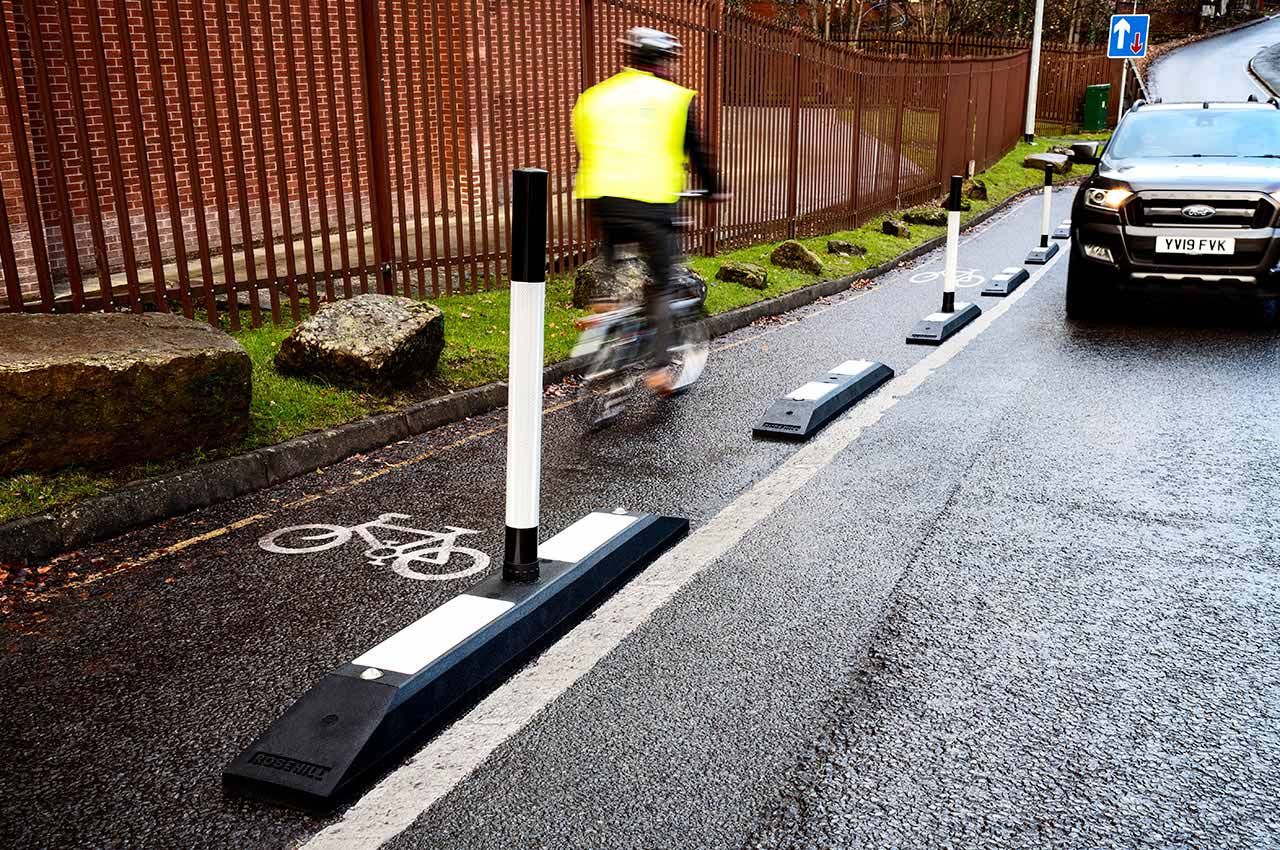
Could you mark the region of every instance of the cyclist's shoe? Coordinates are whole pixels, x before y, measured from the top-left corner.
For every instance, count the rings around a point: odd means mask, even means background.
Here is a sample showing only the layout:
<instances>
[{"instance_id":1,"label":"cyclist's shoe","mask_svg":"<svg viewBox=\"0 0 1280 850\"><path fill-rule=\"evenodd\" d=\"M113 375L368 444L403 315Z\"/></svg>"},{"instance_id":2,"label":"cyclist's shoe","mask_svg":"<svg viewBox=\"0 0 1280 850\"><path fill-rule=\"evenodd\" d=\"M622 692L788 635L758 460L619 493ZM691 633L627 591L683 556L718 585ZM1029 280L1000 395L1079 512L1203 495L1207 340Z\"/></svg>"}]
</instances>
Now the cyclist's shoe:
<instances>
[{"instance_id":1,"label":"cyclist's shoe","mask_svg":"<svg viewBox=\"0 0 1280 850\"><path fill-rule=\"evenodd\" d=\"M673 394L675 388L671 369L668 366L648 371L644 379L646 387L661 396L669 396Z\"/></svg>"}]
</instances>

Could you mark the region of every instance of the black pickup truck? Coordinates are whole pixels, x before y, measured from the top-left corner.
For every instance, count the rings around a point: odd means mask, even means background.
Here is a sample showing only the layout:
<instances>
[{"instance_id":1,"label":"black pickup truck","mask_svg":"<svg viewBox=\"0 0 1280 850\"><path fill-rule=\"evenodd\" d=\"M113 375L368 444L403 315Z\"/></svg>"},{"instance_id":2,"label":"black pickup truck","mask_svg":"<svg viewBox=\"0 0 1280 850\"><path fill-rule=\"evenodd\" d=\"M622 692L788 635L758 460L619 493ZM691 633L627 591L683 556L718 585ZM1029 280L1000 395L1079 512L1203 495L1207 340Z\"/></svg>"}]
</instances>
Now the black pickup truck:
<instances>
[{"instance_id":1,"label":"black pickup truck","mask_svg":"<svg viewBox=\"0 0 1280 850\"><path fill-rule=\"evenodd\" d=\"M1100 314L1117 291L1142 291L1245 301L1262 322L1274 323L1280 291L1280 100L1221 103L1136 103L1124 117L1099 157L1088 162L1097 166L1076 195L1072 213L1073 250L1069 259L1066 305L1068 316L1079 319Z\"/></svg>"}]
</instances>

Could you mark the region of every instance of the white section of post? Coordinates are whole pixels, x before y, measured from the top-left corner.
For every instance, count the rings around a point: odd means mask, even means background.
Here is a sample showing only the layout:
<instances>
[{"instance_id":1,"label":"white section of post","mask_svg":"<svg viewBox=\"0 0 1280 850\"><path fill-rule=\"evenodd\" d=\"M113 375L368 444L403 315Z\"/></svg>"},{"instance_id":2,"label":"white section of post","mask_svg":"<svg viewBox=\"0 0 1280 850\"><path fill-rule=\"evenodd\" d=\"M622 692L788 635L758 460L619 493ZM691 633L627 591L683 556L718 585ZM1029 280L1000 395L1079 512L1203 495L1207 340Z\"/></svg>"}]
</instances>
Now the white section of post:
<instances>
[{"instance_id":1,"label":"white section of post","mask_svg":"<svg viewBox=\"0 0 1280 850\"><path fill-rule=\"evenodd\" d=\"M510 581L531 582L539 579L538 540L542 422L548 174L542 169L517 169L513 174L511 226L508 404L504 578Z\"/></svg>"},{"instance_id":2,"label":"white section of post","mask_svg":"<svg viewBox=\"0 0 1280 850\"><path fill-rule=\"evenodd\" d=\"M948 213L947 240L945 249L944 294L944 311L949 312L954 311L954 294L956 290L956 275L958 260L958 249L960 222L960 216L959 212L952 211Z\"/></svg>"},{"instance_id":3,"label":"white section of post","mask_svg":"<svg viewBox=\"0 0 1280 850\"><path fill-rule=\"evenodd\" d=\"M948 202L947 236L944 257L943 303L942 311L946 313L954 312L959 238L961 220L961 201L963 178L955 174L951 179L950 191Z\"/></svg>"},{"instance_id":4,"label":"white section of post","mask_svg":"<svg viewBox=\"0 0 1280 850\"><path fill-rule=\"evenodd\" d=\"M1052 188L1053 170L1051 166L1045 166L1045 182L1043 194L1042 229L1040 243L1040 248L1047 248L1049 244L1049 236L1051 232L1052 202Z\"/></svg>"},{"instance_id":5,"label":"white section of post","mask_svg":"<svg viewBox=\"0 0 1280 850\"><path fill-rule=\"evenodd\" d=\"M1044 0L1036 0L1033 34L1031 47L1030 68L1028 83L1026 120L1024 138L1028 143L1034 138L1037 106L1038 85L1040 65L1044 9Z\"/></svg>"},{"instance_id":6,"label":"white section of post","mask_svg":"<svg viewBox=\"0 0 1280 850\"><path fill-rule=\"evenodd\" d=\"M506 498L506 526L517 529L537 528L539 521L540 469L542 421L542 370L544 354L544 337L545 283L511 280L510 321Z\"/></svg>"}]
</instances>

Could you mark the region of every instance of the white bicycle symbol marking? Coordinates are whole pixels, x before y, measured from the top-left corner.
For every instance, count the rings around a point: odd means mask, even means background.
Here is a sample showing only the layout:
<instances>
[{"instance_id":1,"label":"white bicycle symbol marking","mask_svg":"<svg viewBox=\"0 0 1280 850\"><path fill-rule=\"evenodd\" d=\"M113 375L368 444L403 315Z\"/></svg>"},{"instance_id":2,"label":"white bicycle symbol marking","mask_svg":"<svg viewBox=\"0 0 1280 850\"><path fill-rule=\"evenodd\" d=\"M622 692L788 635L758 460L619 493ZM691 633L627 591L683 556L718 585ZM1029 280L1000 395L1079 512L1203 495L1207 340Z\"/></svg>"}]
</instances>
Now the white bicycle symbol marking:
<instances>
[{"instance_id":1,"label":"white bicycle symbol marking","mask_svg":"<svg viewBox=\"0 0 1280 850\"><path fill-rule=\"evenodd\" d=\"M986 278L976 269L956 269L956 288L970 288L980 286L986 282ZM918 272L910 278L910 282L920 284L943 280L944 270L926 270Z\"/></svg>"},{"instance_id":2,"label":"white bicycle symbol marking","mask_svg":"<svg viewBox=\"0 0 1280 850\"><path fill-rule=\"evenodd\" d=\"M478 550L455 545L459 536L480 532L446 525L446 531L438 532L398 525L391 522L409 520L411 515L388 513L379 515L377 519L351 527L323 524L302 525L280 529L260 539L259 546L269 552L291 555L313 553L341 547L357 535L369 545L363 555L374 566L390 566L393 571L407 578L426 581L446 581L468 576L486 569L490 563L490 556ZM464 559L464 567L447 572L419 572L414 565L446 566L457 555ZM397 532L394 536L380 537L373 530ZM413 535L414 539L401 539L404 534Z\"/></svg>"}]
</instances>

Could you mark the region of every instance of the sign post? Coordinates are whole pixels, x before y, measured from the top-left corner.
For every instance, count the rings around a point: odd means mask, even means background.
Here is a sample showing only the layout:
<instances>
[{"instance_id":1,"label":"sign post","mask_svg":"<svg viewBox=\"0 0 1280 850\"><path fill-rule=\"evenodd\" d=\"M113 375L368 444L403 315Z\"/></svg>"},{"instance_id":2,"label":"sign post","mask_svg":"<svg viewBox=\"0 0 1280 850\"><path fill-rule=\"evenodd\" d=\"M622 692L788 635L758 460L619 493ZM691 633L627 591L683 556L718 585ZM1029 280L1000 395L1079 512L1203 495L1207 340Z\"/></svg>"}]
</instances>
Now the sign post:
<instances>
[{"instance_id":1,"label":"sign post","mask_svg":"<svg viewBox=\"0 0 1280 850\"><path fill-rule=\"evenodd\" d=\"M1111 17L1110 24L1107 55L1109 59L1124 59L1118 105L1118 115L1122 116L1124 112L1129 60L1144 57L1148 48L1150 16L1145 14L1118 14Z\"/></svg>"}]
</instances>

